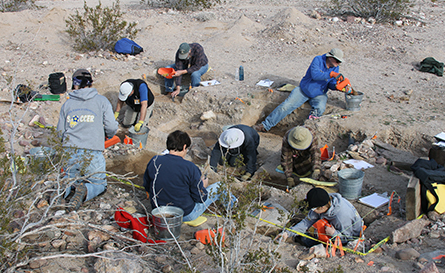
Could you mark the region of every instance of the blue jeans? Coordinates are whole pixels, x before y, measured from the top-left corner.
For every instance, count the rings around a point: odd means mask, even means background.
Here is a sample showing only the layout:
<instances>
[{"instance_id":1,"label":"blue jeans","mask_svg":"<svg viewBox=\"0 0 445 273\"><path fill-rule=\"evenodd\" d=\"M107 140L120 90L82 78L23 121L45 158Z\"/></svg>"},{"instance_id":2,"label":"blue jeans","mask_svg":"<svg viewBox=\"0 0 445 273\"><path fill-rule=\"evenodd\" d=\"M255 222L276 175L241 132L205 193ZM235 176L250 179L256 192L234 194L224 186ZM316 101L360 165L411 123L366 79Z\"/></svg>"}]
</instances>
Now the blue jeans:
<instances>
[{"instance_id":1,"label":"blue jeans","mask_svg":"<svg viewBox=\"0 0 445 273\"><path fill-rule=\"evenodd\" d=\"M192 87L196 87L200 85L201 77L204 74L208 71L209 67L209 65L207 64L203 66L200 69L194 72L192 72L191 77L191 85ZM165 78L165 92L173 92L173 88L174 82L176 78L174 77L171 79L169 79ZM173 64L166 67L169 68L174 68L176 71L176 67L175 64Z\"/></svg>"},{"instance_id":2,"label":"blue jeans","mask_svg":"<svg viewBox=\"0 0 445 273\"><path fill-rule=\"evenodd\" d=\"M195 203L195 207L194 208L189 214L183 217L183 222L192 221L202 215L211 204L219 199L221 194L218 194L217 193L218 188L221 183L217 182L207 187L208 195L207 200L203 203ZM231 195L231 202L230 206L232 207L233 205L237 200L235 196ZM222 194L226 195L224 191Z\"/></svg>"},{"instance_id":3,"label":"blue jeans","mask_svg":"<svg viewBox=\"0 0 445 273\"><path fill-rule=\"evenodd\" d=\"M105 159L102 152L102 151L80 149L74 150L76 149L67 148L66 151L72 155L68 162L68 166L66 169L66 175L70 178L80 178L75 181L70 183L67 188L65 194L65 199L69 194L73 186L83 180L81 177L81 170L83 170L83 175L86 176L93 173L97 173L87 179L91 183L85 183L87 190L87 195L85 201L87 201L95 197L104 192L107 186L106 173L105 175L106 167ZM90 161L86 164L84 163L85 159Z\"/></svg>"},{"instance_id":4,"label":"blue jeans","mask_svg":"<svg viewBox=\"0 0 445 273\"><path fill-rule=\"evenodd\" d=\"M312 115L316 117L320 117L324 112L326 107L327 99L327 95L325 94L317 96L313 98L308 97L301 91L300 87L295 87L291 92L287 99L283 102L269 114L266 118L262 123L265 129L268 131L277 124L284 118L302 105L308 100L311 107L311 111L310 115Z\"/></svg>"}]
</instances>

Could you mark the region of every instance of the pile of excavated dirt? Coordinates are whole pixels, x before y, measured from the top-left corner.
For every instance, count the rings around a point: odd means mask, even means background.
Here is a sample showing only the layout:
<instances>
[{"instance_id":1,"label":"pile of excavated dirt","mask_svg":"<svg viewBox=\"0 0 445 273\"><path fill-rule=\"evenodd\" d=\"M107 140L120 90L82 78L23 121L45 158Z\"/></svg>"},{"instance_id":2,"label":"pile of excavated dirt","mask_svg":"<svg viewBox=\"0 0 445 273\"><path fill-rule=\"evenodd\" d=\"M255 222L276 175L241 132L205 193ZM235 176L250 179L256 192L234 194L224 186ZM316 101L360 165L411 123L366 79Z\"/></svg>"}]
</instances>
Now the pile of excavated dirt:
<instances>
[{"instance_id":1,"label":"pile of excavated dirt","mask_svg":"<svg viewBox=\"0 0 445 273\"><path fill-rule=\"evenodd\" d=\"M67 78L67 86L71 86L71 75L77 68L86 68L92 72L95 86L116 107L119 84L129 78L144 78L155 95L155 109L148 125L150 129L145 150L123 144L112 146L105 152L108 172L124 175L137 186L133 187L110 178L108 192L86 203L78 213L67 214L57 208L52 208L42 233L27 237L23 241L32 245L32 260L25 260L17 272L117 272L124 269L130 272L179 272L187 267L176 245L148 246L132 240L131 231L119 229L114 220L114 212L119 207L133 207L140 213L147 213L149 203L141 186L143 173L150 158L164 150L167 135L174 130L184 130L193 137L193 145L187 158L202 167L224 126L235 124L253 125L261 121L288 96L288 92L276 91L277 87L287 83L298 85L314 56L326 53L333 47L341 48L345 54L345 61L340 68L341 73L349 78L354 88L364 93L359 111L346 111L344 93L330 91L327 108L321 120L306 121L310 108L307 103L285 118L268 133L260 133L257 176L264 170L270 175L264 182L268 200L290 211L294 209L294 199L302 200L312 185L303 183L286 193L284 176L274 170L280 164L281 138L292 126L303 125L314 127L322 145L326 144L337 153L336 162L342 161L351 149L348 135L352 136L358 146L371 140L374 155L363 158L375 167L364 170L362 195L397 192L401 199L400 203L393 201L393 215L387 216L388 206L373 211L367 206L353 202L368 226L366 245L368 249L405 223L405 203L406 187L412 174L409 169L391 169L391 161L411 165L418 157L426 157L436 134L444 130L443 77L417 71L421 60L431 56L440 61L445 52L443 23L445 3L416 0L408 18L398 22L380 24L360 18L339 18L328 16L324 8L325 1L255 0L251 1L229 0L208 10L183 13L171 10L149 8L136 0L119 1L126 21L138 23L139 33L135 40L145 51L137 56L127 56L105 51L82 53L75 52L65 29L65 20L77 10L82 11L83 2L67 0L35 1L42 8L1 14L0 29L3 38L0 43L0 124L4 139L11 142L15 153L26 157L33 146L48 145L50 130L28 125L32 118L39 114L49 126L57 124L60 107L68 97L62 95L60 101L35 102L22 104L11 104L11 91L19 84L25 84L44 95L50 91L39 86L46 84L49 73L64 72ZM321 272L330 272L339 266L345 272L398 272L419 271L431 261L430 252L443 251L445 234L442 216L420 228L420 235L400 243L388 242L366 257L349 254L342 258L313 259L308 267ZM173 101L164 93L163 79L156 73L157 69L173 62L176 50L182 42L197 42L204 46L211 69L202 80L217 79L221 85L193 88L184 98ZM220 272L206 254L204 246L192 239L196 230L212 227L219 221L217 217L209 217L203 226L194 228L183 224L179 241L186 256L200 272ZM289 241L278 246L280 268L287 267L293 272L306 248ZM277 249L271 238L281 229L267 225L261 227L252 248ZM248 240L256 224L255 219L249 219L241 235ZM33 213L33 219L44 214L49 204L41 201ZM27 211L17 211L13 227L20 229ZM262 79L273 79L272 92L255 84ZM234 73L241 64L245 70L245 81L236 81ZM400 250L413 249L406 260L400 258ZM210 173L210 183L221 180L221 174ZM122 138L128 132L122 127L118 134ZM101 1L103 6L111 6L112 0ZM329 170L334 162L326 162L324 167ZM336 180L335 173L325 180ZM94 1L86 1L89 6L97 5ZM336 192L337 186L328 189Z\"/></svg>"}]
</instances>

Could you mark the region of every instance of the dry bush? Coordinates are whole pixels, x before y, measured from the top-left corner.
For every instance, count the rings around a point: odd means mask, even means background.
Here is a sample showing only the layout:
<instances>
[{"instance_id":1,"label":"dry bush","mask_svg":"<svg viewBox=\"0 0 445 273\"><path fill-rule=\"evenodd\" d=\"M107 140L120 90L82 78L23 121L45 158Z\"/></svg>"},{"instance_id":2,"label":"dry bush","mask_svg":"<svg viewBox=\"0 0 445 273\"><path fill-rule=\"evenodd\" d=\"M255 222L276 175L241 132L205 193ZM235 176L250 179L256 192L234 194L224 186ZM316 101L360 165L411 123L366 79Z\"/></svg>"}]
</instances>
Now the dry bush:
<instances>
[{"instance_id":1,"label":"dry bush","mask_svg":"<svg viewBox=\"0 0 445 273\"><path fill-rule=\"evenodd\" d=\"M19 11L27 8L36 7L35 2L35 0L0 0L0 12L10 12Z\"/></svg>"},{"instance_id":2,"label":"dry bush","mask_svg":"<svg viewBox=\"0 0 445 273\"><path fill-rule=\"evenodd\" d=\"M182 10L197 10L210 8L216 4L219 4L223 1L219 0L141 0L141 3L146 4L152 7L171 8L171 9Z\"/></svg>"},{"instance_id":3,"label":"dry bush","mask_svg":"<svg viewBox=\"0 0 445 273\"><path fill-rule=\"evenodd\" d=\"M348 0L344 1L340 0L331 0L328 4L328 8L333 14L344 15L353 15L358 17L369 18L373 18L381 22L394 20L398 19L408 12L412 5L411 0Z\"/></svg>"},{"instance_id":4,"label":"dry bush","mask_svg":"<svg viewBox=\"0 0 445 273\"><path fill-rule=\"evenodd\" d=\"M113 2L112 6L103 8L100 1L96 7L88 7L85 0L84 3L84 12L82 13L76 10L76 14L69 16L68 20L66 20L67 32L74 42L74 49L81 52L102 50L112 50L115 44L119 39L124 38L134 39L138 31L136 28L137 22L128 23L122 19L123 14L120 9L119 0L115 2Z\"/></svg>"}]
</instances>

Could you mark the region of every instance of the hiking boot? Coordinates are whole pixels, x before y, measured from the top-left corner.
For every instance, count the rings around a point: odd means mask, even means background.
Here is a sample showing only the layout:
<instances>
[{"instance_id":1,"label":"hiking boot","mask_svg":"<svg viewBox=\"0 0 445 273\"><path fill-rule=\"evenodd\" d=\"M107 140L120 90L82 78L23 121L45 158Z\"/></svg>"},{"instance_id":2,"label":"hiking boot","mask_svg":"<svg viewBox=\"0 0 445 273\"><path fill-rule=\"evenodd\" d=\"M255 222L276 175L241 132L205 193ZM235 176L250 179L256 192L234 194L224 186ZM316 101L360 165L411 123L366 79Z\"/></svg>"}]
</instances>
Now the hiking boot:
<instances>
[{"instance_id":1,"label":"hiking boot","mask_svg":"<svg viewBox=\"0 0 445 273\"><path fill-rule=\"evenodd\" d=\"M67 210L69 212L78 210L85 199L86 198L87 190L86 185L85 187L85 182L80 182L79 184L75 185L75 192L68 205Z\"/></svg>"},{"instance_id":2,"label":"hiking boot","mask_svg":"<svg viewBox=\"0 0 445 273\"><path fill-rule=\"evenodd\" d=\"M258 132L266 132L266 129L265 129L263 124L262 123L255 125L252 126L252 128Z\"/></svg>"}]
</instances>

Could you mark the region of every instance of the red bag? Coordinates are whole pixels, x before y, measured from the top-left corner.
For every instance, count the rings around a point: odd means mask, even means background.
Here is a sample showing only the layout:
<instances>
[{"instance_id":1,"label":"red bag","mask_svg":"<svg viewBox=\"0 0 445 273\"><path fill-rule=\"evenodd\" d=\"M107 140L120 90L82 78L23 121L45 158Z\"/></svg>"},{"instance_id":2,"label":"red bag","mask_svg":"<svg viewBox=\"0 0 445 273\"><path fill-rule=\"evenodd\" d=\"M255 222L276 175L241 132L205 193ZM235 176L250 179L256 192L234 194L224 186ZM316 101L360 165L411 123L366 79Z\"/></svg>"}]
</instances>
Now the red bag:
<instances>
[{"instance_id":1,"label":"red bag","mask_svg":"<svg viewBox=\"0 0 445 273\"><path fill-rule=\"evenodd\" d=\"M132 215L124 210L123 208L119 207L115 213L114 217L118 225L124 228L131 229L133 230L133 238L145 243L157 244L158 243L167 243L162 240L153 240L148 237L147 233L150 226L146 216L139 217L137 218Z\"/></svg>"}]
</instances>

